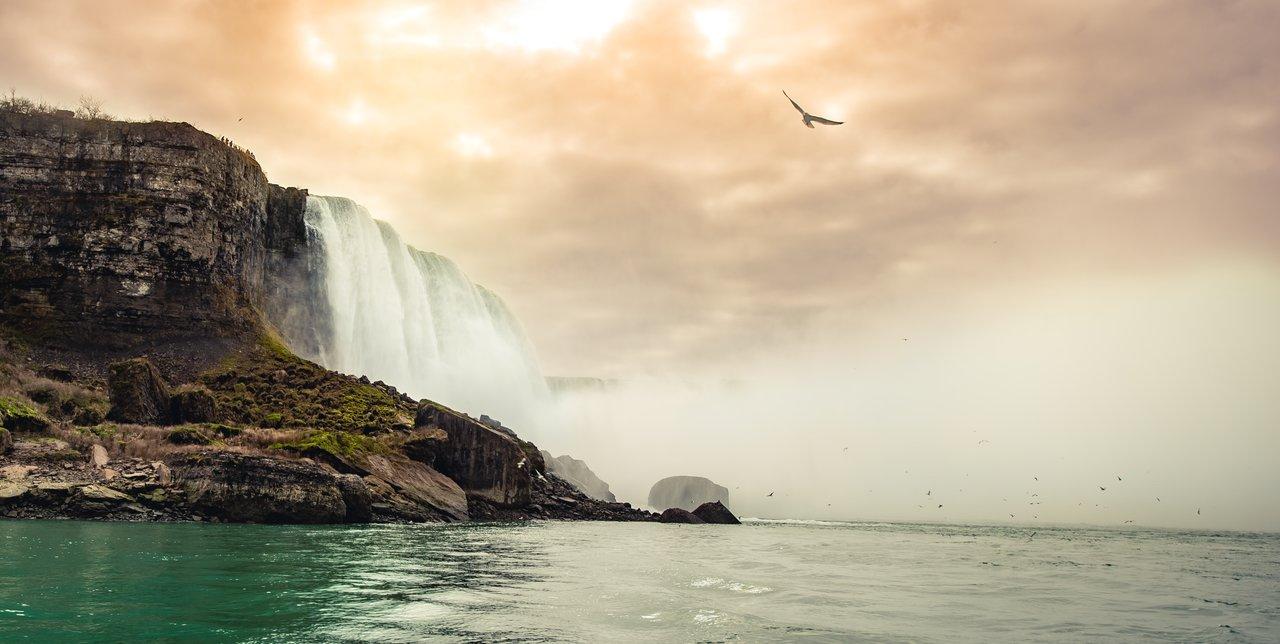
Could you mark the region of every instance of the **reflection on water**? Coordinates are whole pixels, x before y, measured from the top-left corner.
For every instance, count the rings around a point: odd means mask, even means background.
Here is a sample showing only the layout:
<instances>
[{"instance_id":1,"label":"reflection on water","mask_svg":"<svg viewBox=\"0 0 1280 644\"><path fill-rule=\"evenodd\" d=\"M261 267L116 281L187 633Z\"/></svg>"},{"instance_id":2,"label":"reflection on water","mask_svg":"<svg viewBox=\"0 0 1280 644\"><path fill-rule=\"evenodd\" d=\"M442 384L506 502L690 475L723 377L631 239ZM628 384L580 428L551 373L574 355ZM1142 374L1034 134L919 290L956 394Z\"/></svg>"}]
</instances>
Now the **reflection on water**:
<instances>
[{"instance_id":1,"label":"reflection on water","mask_svg":"<svg viewBox=\"0 0 1280 644\"><path fill-rule=\"evenodd\" d=\"M0 521L0 641L190 639L233 641L489 641L898 640L902 641L1116 639L1274 641L1280 637L1280 537L1273 535L892 524L757 524L738 527L571 523L538 523L501 525L308 527Z\"/></svg>"}]
</instances>

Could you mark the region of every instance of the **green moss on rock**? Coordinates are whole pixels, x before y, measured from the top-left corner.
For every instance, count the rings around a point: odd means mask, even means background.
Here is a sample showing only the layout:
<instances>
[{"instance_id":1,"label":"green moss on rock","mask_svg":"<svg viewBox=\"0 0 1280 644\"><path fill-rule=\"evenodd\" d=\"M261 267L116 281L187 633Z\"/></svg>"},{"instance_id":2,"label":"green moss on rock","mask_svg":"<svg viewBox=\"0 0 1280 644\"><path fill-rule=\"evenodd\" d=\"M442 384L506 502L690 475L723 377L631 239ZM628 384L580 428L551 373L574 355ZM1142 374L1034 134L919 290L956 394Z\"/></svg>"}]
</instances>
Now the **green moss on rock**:
<instances>
[{"instance_id":1,"label":"green moss on rock","mask_svg":"<svg viewBox=\"0 0 1280 644\"><path fill-rule=\"evenodd\" d=\"M384 454L390 451L388 447L373 437L348 432L314 431L296 441L277 443L269 446L273 449L290 450L305 454L316 451L323 452L341 459L348 459L363 454Z\"/></svg>"},{"instance_id":2,"label":"green moss on rock","mask_svg":"<svg viewBox=\"0 0 1280 644\"><path fill-rule=\"evenodd\" d=\"M32 404L13 397L0 396L0 426L13 431L38 432L49 428L50 422L41 411Z\"/></svg>"},{"instance_id":3,"label":"green moss on rock","mask_svg":"<svg viewBox=\"0 0 1280 644\"><path fill-rule=\"evenodd\" d=\"M224 439L239 435L243 430L236 427L213 423L204 423L200 424L187 424L176 427L169 432L166 438L170 443L185 445L214 445L221 444Z\"/></svg>"}]
</instances>

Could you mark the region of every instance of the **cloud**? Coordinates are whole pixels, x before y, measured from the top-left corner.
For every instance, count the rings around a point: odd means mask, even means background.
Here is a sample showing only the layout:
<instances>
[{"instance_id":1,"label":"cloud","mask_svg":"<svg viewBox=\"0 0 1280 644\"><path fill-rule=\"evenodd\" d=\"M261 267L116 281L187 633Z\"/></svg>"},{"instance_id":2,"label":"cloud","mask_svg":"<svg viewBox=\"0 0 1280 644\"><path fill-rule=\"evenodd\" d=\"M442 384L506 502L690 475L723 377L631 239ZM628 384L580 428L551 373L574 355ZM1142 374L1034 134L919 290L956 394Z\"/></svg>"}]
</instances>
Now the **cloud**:
<instances>
[{"instance_id":1,"label":"cloud","mask_svg":"<svg viewBox=\"0 0 1280 644\"><path fill-rule=\"evenodd\" d=\"M1160 272L1225 255L1273 255L1280 232L1273 210L1280 132L1280 72L1271 45L1280 10L1263 1L1156 5L1140 3L831 3L802 13L770 2L721 3L692 9L677 2L620 3L592 20L538 32L540 38L564 36L566 45L494 43L492 29L522 12L544 22L564 15L538 3L483 3L467 8L392 2L363 5L121 2L104 5L17 2L0 7L1 75L22 93L64 102L94 92L118 115L186 119L253 148L273 180L361 200L420 246L447 254L513 303L552 372L606 375L699 368L803 334L819 321L869 319L896 303L938 292L983 292L1010 273L1027 280L1085 266ZM802 129L781 88L815 111L843 115L848 125L816 131ZM736 31L709 56L707 34L696 15L726 16Z\"/></svg>"}]
</instances>

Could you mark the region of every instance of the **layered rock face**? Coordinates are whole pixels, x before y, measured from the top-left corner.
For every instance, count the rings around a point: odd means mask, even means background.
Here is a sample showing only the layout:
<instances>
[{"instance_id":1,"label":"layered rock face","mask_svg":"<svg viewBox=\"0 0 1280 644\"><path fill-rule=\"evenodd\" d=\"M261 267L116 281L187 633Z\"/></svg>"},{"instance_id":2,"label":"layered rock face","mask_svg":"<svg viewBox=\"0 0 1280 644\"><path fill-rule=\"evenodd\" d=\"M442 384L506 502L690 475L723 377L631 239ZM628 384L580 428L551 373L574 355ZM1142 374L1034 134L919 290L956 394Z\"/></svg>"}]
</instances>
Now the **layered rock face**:
<instances>
[{"instance_id":1,"label":"layered rock face","mask_svg":"<svg viewBox=\"0 0 1280 644\"><path fill-rule=\"evenodd\" d=\"M692 511L702 504L714 501L727 502L729 498L729 490L703 477L691 476L675 476L662 479L652 487L648 496L648 504L654 508L679 508Z\"/></svg>"},{"instance_id":2,"label":"layered rock face","mask_svg":"<svg viewBox=\"0 0 1280 644\"><path fill-rule=\"evenodd\" d=\"M547 471L563 479L585 494L595 499L608 502L616 502L616 497L610 490L609 485L598 477L588 466L585 462L567 455L556 457L544 450L541 451Z\"/></svg>"},{"instance_id":3,"label":"layered rock face","mask_svg":"<svg viewBox=\"0 0 1280 644\"><path fill-rule=\"evenodd\" d=\"M65 115L0 113L0 322L48 345L81 350L125 350L236 335L255 323L252 308L261 300L268 261L273 252L283 252L301 235L301 193L270 186L255 159L186 123L132 123L77 119Z\"/></svg>"},{"instance_id":4,"label":"layered rock face","mask_svg":"<svg viewBox=\"0 0 1280 644\"><path fill-rule=\"evenodd\" d=\"M405 452L453 479L468 493L499 505L527 505L530 500L534 467L523 448L514 438L450 409L424 401L416 412L415 428L440 430L435 432L420 432L405 444Z\"/></svg>"}]
</instances>

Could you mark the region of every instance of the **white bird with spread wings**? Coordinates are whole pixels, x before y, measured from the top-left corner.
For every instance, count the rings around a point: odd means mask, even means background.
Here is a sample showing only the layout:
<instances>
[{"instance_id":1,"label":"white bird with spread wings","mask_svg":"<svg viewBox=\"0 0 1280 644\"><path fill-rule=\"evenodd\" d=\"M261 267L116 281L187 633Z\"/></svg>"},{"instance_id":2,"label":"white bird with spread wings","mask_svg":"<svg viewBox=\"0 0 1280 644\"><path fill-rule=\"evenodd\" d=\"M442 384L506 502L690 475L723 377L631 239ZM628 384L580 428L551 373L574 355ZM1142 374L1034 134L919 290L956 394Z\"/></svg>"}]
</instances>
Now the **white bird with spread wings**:
<instances>
[{"instance_id":1,"label":"white bird with spread wings","mask_svg":"<svg viewBox=\"0 0 1280 644\"><path fill-rule=\"evenodd\" d=\"M813 123L818 123L826 125L839 125L844 123L813 115L807 112L788 95L784 90L784 94L795 108L798 111L802 114L802 119L805 126L811 129L815 129Z\"/></svg>"}]
</instances>

